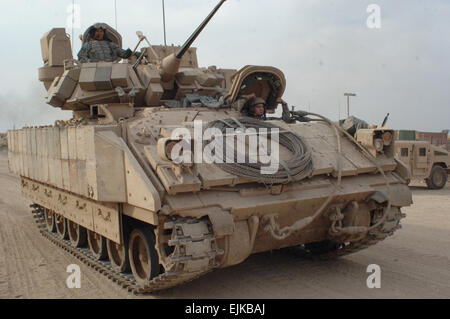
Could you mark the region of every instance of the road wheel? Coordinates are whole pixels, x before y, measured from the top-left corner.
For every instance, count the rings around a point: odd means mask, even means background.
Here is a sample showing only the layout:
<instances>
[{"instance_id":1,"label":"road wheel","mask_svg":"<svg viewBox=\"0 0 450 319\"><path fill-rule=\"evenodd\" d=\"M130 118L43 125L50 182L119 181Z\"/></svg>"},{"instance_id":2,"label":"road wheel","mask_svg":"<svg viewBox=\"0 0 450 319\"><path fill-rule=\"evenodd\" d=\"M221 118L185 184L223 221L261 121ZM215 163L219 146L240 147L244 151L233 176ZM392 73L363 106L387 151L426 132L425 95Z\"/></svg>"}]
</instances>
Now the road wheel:
<instances>
[{"instance_id":1,"label":"road wheel","mask_svg":"<svg viewBox=\"0 0 450 319\"><path fill-rule=\"evenodd\" d=\"M88 242L89 247L92 254L96 260L104 260L108 257L106 245L106 239L102 236L92 231L88 230L87 234Z\"/></svg>"},{"instance_id":2,"label":"road wheel","mask_svg":"<svg viewBox=\"0 0 450 319\"><path fill-rule=\"evenodd\" d=\"M56 229L58 236L62 239L68 239L68 234L67 219L62 216L58 214L54 214Z\"/></svg>"},{"instance_id":3,"label":"road wheel","mask_svg":"<svg viewBox=\"0 0 450 319\"><path fill-rule=\"evenodd\" d=\"M107 240L107 246L108 256L112 266L118 271L124 273L130 271L130 265L129 261L127 245L127 241L124 241L123 245L116 244L116 243L110 240Z\"/></svg>"},{"instance_id":4,"label":"road wheel","mask_svg":"<svg viewBox=\"0 0 450 319\"><path fill-rule=\"evenodd\" d=\"M135 229L130 233L128 251L130 260L130 264L133 275L137 283L143 285L147 284L151 280L159 274L160 267L159 265L157 252L155 248L155 236L152 227L147 227L140 229Z\"/></svg>"},{"instance_id":5,"label":"road wheel","mask_svg":"<svg viewBox=\"0 0 450 319\"><path fill-rule=\"evenodd\" d=\"M430 176L430 177L426 179L426 183L429 189L441 189L446 185L447 179L447 173L445 169L443 167L439 166L434 166L431 171Z\"/></svg>"},{"instance_id":6,"label":"road wheel","mask_svg":"<svg viewBox=\"0 0 450 319\"><path fill-rule=\"evenodd\" d=\"M85 228L69 220L68 223L68 230L69 238L71 242L72 246L77 248L86 246L87 240L87 232Z\"/></svg>"},{"instance_id":7,"label":"road wheel","mask_svg":"<svg viewBox=\"0 0 450 319\"><path fill-rule=\"evenodd\" d=\"M55 215L51 210L45 208L44 211L45 218L46 222L47 230L50 232L54 233L56 232L56 228Z\"/></svg>"}]
</instances>

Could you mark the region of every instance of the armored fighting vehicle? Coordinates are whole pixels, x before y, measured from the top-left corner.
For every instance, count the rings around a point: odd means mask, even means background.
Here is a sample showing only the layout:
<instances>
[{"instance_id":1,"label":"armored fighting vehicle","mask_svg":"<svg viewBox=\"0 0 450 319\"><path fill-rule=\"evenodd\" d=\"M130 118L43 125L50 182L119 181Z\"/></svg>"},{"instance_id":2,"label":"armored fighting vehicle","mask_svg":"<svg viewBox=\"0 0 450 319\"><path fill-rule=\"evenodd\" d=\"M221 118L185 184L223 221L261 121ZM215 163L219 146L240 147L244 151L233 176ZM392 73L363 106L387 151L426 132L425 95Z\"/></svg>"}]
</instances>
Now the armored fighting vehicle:
<instances>
[{"instance_id":1,"label":"armored fighting vehicle","mask_svg":"<svg viewBox=\"0 0 450 319\"><path fill-rule=\"evenodd\" d=\"M407 185L408 169L395 159L391 131L367 130L359 142L331 121L317 114L292 110L283 102L283 118L268 117L257 119L249 116L248 96L265 99L265 114L274 114L287 86L283 72L274 67L248 65L239 70L199 67L196 51L191 45L225 0L222 0L183 46L147 46L123 61L80 63L72 57L70 42L64 29L51 29L41 40L44 65L38 73L48 92L46 100L51 106L74 112L72 121L59 121L49 127L29 127L8 132L10 170L20 175L23 195L30 200L42 234L54 243L134 293L148 293L185 283L215 269L239 264L255 253L299 246L311 255L340 256L360 250L385 239L400 227L401 208L413 202ZM232 152L221 153L219 146L208 153L209 142L221 140L219 132ZM112 27L105 25L109 39L121 47L121 37ZM264 154L264 148L268 153L253 163L246 154ZM140 43L147 40L142 33L138 33ZM217 160L209 162L206 152ZM90 40L86 33L82 43ZM258 142L251 148L253 138Z\"/></svg>"}]
</instances>

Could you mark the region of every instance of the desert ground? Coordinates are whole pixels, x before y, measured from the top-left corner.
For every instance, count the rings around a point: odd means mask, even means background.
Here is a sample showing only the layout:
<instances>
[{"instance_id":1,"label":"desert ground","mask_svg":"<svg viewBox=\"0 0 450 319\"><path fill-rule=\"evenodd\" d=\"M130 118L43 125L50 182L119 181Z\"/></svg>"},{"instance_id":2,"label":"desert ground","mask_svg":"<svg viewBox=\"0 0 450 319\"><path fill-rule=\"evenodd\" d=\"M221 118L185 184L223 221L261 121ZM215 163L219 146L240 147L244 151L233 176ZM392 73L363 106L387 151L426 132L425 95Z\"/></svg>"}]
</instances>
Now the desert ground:
<instances>
[{"instance_id":1,"label":"desert ground","mask_svg":"<svg viewBox=\"0 0 450 319\"><path fill-rule=\"evenodd\" d=\"M343 298L450 298L450 181L444 190L428 191L423 183L412 183L414 205L403 210L408 216L402 221L403 227L391 237L372 247L337 260L324 262L314 261L294 252L278 251L254 255L242 264L230 268L217 270L193 282L162 292L142 297L135 297L64 251L59 249L40 234L30 213L29 202L20 195L19 178L8 173L7 152L4 147L0 152L0 299L31 298L47 299L52 298L183 298L191 299L206 298L258 299ZM81 268L81 289L69 289L66 285L67 274L66 269L69 264L78 264ZM369 289L365 283L369 275L367 268L371 263L381 266L381 288Z\"/></svg>"}]
</instances>

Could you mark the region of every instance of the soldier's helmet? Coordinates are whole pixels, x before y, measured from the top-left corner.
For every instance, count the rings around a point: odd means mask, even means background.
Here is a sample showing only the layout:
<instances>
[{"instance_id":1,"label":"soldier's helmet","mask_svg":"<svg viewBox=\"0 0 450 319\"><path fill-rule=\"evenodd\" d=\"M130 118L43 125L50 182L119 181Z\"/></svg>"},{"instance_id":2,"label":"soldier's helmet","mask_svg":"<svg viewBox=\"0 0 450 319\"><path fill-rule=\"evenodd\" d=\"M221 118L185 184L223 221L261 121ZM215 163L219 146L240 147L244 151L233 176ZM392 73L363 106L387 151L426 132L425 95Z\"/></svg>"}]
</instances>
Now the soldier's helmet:
<instances>
[{"instance_id":1,"label":"soldier's helmet","mask_svg":"<svg viewBox=\"0 0 450 319\"><path fill-rule=\"evenodd\" d=\"M263 104L265 106L266 106L266 102L263 98L259 97L258 97L254 99L253 99L250 104L251 108L252 107L256 105Z\"/></svg>"},{"instance_id":2,"label":"soldier's helmet","mask_svg":"<svg viewBox=\"0 0 450 319\"><path fill-rule=\"evenodd\" d=\"M95 33L95 32L97 29L101 29L104 31L104 35L103 40L106 41L112 42L108 35L108 26L104 23L95 23L95 24L88 28L88 37L87 42L94 39Z\"/></svg>"},{"instance_id":3,"label":"soldier's helmet","mask_svg":"<svg viewBox=\"0 0 450 319\"><path fill-rule=\"evenodd\" d=\"M93 40L94 40L95 32L98 28L101 28L104 32L104 39L105 41L109 41L115 43L120 47L122 47L122 38L120 34L113 28L107 24L105 23L96 23L91 26L87 28L82 37L82 43L84 44Z\"/></svg>"},{"instance_id":4,"label":"soldier's helmet","mask_svg":"<svg viewBox=\"0 0 450 319\"><path fill-rule=\"evenodd\" d=\"M255 114L254 110L254 106L262 104L264 105L264 112L263 119L265 119L267 109L266 108L266 102L263 98L259 97L258 97L250 101L249 102L249 103L247 111L248 116L253 117Z\"/></svg>"}]
</instances>

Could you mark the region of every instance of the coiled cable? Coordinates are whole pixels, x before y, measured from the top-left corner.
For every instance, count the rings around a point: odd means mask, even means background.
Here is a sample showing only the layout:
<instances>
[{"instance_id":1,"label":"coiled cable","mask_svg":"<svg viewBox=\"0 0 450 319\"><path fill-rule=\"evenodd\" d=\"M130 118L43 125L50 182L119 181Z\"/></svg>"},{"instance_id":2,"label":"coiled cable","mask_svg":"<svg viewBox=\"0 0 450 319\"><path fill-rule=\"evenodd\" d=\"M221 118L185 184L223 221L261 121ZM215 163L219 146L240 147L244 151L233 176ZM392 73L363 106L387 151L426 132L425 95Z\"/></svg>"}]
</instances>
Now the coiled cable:
<instances>
[{"instance_id":1,"label":"coiled cable","mask_svg":"<svg viewBox=\"0 0 450 319\"><path fill-rule=\"evenodd\" d=\"M277 162L278 166L274 173L266 174L262 174L264 171L264 165L259 161L253 162L249 160L249 155L246 151L244 163L239 163L239 153L235 150L232 158L226 158L230 155L223 152L223 162L216 164L225 171L231 174L254 180L260 183L269 184L283 184L302 180L309 176L313 170L312 153L308 146L299 135L284 129L271 123L251 118L242 118L238 120L234 118L228 118L230 119L218 120L209 123L207 128L216 128L220 130L224 136L227 134L227 129L254 129L258 132L259 129L267 129L267 134L268 140L274 132L279 132L279 138L278 143L286 148L292 153L292 157L285 161L271 157ZM264 134L257 134L260 139Z\"/></svg>"}]
</instances>

